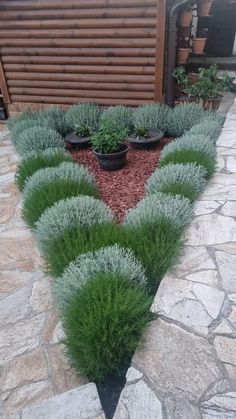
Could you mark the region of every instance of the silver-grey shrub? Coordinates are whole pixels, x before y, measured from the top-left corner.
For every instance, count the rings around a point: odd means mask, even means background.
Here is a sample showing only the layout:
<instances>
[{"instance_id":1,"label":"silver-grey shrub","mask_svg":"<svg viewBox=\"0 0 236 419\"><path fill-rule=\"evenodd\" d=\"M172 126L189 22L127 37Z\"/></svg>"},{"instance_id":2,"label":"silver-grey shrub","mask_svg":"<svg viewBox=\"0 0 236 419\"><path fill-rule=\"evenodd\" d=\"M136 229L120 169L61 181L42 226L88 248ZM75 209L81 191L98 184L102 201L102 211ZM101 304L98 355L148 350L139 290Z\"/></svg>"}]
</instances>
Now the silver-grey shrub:
<instances>
[{"instance_id":1,"label":"silver-grey shrub","mask_svg":"<svg viewBox=\"0 0 236 419\"><path fill-rule=\"evenodd\" d=\"M219 123L223 123L224 118L220 115L214 112L209 111L205 111L201 106L192 103L188 104L180 104L175 107L168 115L167 127L168 135L175 137L180 137L189 130L195 125L202 122L206 121L218 121Z\"/></svg>"},{"instance_id":2,"label":"silver-grey shrub","mask_svg":"<svg viewBox=\"0 0 236 419\"><path fill-rule=\"evenodd\" d=\"M36 126L31 128L26 129L19 134L17 138L14 139L14 144L17 152L22 156L33 151L42 150L49 148L64 148L64 141L62 137L59 133L54 130L44 127Z\"/></svg>"},{"instance_id":3,"label":"silver-grey shrub","mask_svg":"<svg viewBox=\"0 0 236 419\"><path fill-rule=\"evenodd\" d=\"M85 104L80 104L74 105L71 107L69 109L66 113L66 122L71 131L75 130L76 126L84 126L88 127L93 131L97 130L98 128L99 123L101 115L101 109L98 105L89 103L83 103Z\"/></svg>"},{"instance_id":4,"label":"silver-grey shrub","mask_svg":"<svg viewBox=\"0 0 236 419\"><path fill-rule=\"evenodd\" d=\"M32 175L26 183L23 192L23 200L28 198L34 190L54 181L67 178L71 179L78 182L85 182L90 184L94 184L94 179L90 172L83 166L76 163L68 162L62 162L59 166L55 167L47 167L39 170Z\"/></svg>"},{"instance_id":5,"label":"silver-grey shrub","mask_svg":"<svg viewBox=\"0 0 236 419\"><path fill-rule=\"evenodd\" d=\"M160 160L164 158L173 152L176 151L191 150L198 151L202 152L206 154L210 157L214 159L216 155L216 150L214 145L210 139L210 138L203 135L186 133L183 137L181 137L169 144L164 147L161 153L161 157Z\"/></svg>"},{"instance_id":6,"label":"silver-grey shrub","mask_svg":"<svg viewBox=\"0 0 236 419\"><path fill-rule=\"evenodd\" d=\"M133 108L121 105L117 106L113 106L109 107L103 111L101 118L101 121L108 120L110 120L118 125L126 128L130 131L132 130L133 126Z\"/></svg>"},{"instance_id":7,"label":"silver-grey shrub","mask_svg":"<svg viewBox=\"0 0 236 419\"><path fill-rule=\"evenodd\" d=\"M144 198L139 202L135 208L129 210L126 216L125 220L125 224L137 227L141 226L142 224L155 222L158 218L163 217L167 218L170 222L182 227L186 225L191 221L192 213L192 205L188 199L178 195L173 196L161 193L156 193L148 196Z\"/></svg>"},{"instance_id":8,"label":"silver-grey shrub","mask_svg":"<svg viewBox=\"0 0 236 419\"><path fill-rule=\"evenodd\" d=\"M71 262L65 270L61 277L54 281L53 286L53 291L58 308L63 311L66 306L70 301L76 291L87 281L93 278L100 273L118 273L137 285L144 286L146 285L147 281L144 270L140 262L135 257L131 250L114 245L112 246L102 248L97 251L83 254L77 257L75 261Z\"/></svg>"},{"instance_id":9,"label":"silver-grey shrub","mask_svg":"<svg viewBox=\"0 0 236 419\"><path fill-rule=\"evenodd\" d=\"M213 143L216 143L217 139L219 136L221 132L222 126L220 122L216 121L207 120L195 125L190 129L189 134L199 135L203 135L211 139Z\"/></svg>"},{"instance_id":10,"label":"silver-grey shrub","mask_svg":"<svg viewBox=\"0 0 236 419\"><path fill-rule=\"evenodd\" d=\"M163 104L156 103L154 104L147 104L140 107L134 110L133 117L133 124L135 128L143 127L149 129L160 130L164 133L166 133L168 125L168 114L173 111L167 106Z\"/></svg>"},{"instance_id":11,"label":"silver-grey shrub","mask_svg":"<svg viewBox=\"0 0 236 419\"><path fill-rule=\"evenodd\" d=\"M146 187L147 193L151 194L154 193L161 192L164 188L176 183L183 184L188 183L195 192L198 193L200 192L206 183L206 179L205 178L207 174L206 170L201 166L194 163L189 163L187 164L169 164L155 171L148 180Z\"/></svg>"},{"instance_id":12,"label":"silver-grey shrub","mask_svg":"<svg viewBox=\"0 0 236 419\"><path fill-rule=\"evenodd\" d=\"M62 235L65 230L70 230L79 225L83 227L90 227L95 225L113 221L112 213L109 207L101 201L92 197L86 196L78 196L59 201L45 211L36 224L35 234L38 245L42 252L46 250L48 245L55 239Z\"/></svg>"}]
</instances>

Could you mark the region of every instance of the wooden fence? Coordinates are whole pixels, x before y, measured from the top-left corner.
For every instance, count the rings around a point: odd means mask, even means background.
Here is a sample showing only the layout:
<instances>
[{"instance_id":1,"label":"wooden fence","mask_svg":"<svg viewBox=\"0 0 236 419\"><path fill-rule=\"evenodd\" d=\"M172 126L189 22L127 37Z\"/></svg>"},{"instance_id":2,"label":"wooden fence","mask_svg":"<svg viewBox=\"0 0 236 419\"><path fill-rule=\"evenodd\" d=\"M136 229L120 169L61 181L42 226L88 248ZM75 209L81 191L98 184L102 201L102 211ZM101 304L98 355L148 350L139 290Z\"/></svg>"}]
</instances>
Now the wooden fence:
<instances>
[{"instance_id":1,"label":"wooden fence","mask_svg":"<svg viewBox=\"0 0 236 419\"><path fill-rule=\"evenodd\" d=\"M0 87L5 100L9 105L10 110L18 110L26 104L60 104L65 105L89 101L104 105L126 104L134 106L162 99L165 21L166 1L161 0L0 0Z\"/></svg>"}]
</instances>

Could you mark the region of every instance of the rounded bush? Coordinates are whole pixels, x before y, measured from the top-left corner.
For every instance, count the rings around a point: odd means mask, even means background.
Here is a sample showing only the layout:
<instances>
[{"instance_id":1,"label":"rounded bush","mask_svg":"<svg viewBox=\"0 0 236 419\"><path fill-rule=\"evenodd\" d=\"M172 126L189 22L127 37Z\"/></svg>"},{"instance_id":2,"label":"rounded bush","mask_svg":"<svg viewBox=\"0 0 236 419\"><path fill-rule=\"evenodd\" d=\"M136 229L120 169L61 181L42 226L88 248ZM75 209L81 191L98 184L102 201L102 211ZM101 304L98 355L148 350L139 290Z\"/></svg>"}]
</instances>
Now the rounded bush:
<instances>
[{"instance_id":1,"label":"rounded bush","mask_svg":"<svg viewBox=\"0 0 236 419\"><path fill-rule=\"evenodd\" d=\"M129 130L130 132L133 128L133 119L132 121L133 115L133 110L131 107L127 107L122 105L117 105L119 106L113 106L109 107L103 111L101 118L102 121L108 120L111 121L116 124Z\"/></svg>"},{"instance_id":2,"label":"rounded bush","mask_svg":"<svg viewBox=\"0 0 236 419\"><path fill-rule=\"evenodd\" d=\"M89 128L93 131L96 131L98 128L99 122L101 115L101 110L99 106L95 104L87 103L83 103L85 104L80 104L74 105L71 107L69 109L66 113L66 121L68 126L71 131L75 130L76 126L85 126Z\"/></svg>"},{"instance_id":3,"label":"rounded bush","mask_svg":"<svg viewBox=\"0 0 236 419\"><path fill-rule=\"evenodd\" d=\"M52 167L41 169L34 173L27 182L23 191L23 215L25 220L30 227L34 227L36 222L47 208L52 206L55 202L72 196L83 195L91 195L96 196L98 195L97 190L93 182L93 178L86 168L70 162L65 162L56 167Z\"/></svg>"},{"instance_id":4,"label":"rounded bush","mask_svg":"<svg viewBox=\"0 0 236 419\"><path fill-rule=\"evenodd\" d=\"M42 127L36 126L38 127L34 127L26 129L18 135L17 141L15 142L15 146L16 150L19 154L23 156L28 153L34 151L43 150L47 148L64 148L64 141L60 134L50 128Z\"/></svg>"},{"instance_id":5,"label":"rounded bush","mask_svg":"<svg viewBox=\"0 0 236 419\"><path fill-rule=\"evenodd\" d=\"M91 227L97 224L101 224L112 221L113 219L112 213L109 207L101 201L92 197L86 196L78 196L59 201L45 211L39 220L36 224L35 232L38 245L41 251L47 252L47 248L52 241L60 237L66 230L73 231L78 224L82 227Z\"/></svg>"},{"instance_id":6,"label":"rounded bush","mask_svg":"<svg viewBox=\"0 0 236 419\"><path fill-rule=\"evenodd\" d=\"M75 261L71 262L64 272L62 276L57 279L53 284L53 290L56 300L57 305L60 310L64 310L66 306L70 301L76 291L91 278L100 273L114 273L127 278L130 282L138 285L145 286L147 281L143 267L130 250L126 248L119 247L118 245L107 247L105 247L94 252L88 252L77 257Z\"/></svg>"},{"instance_id":7,"label":"rounded bush","mask_svg":"<svg viewBox=\"0 0 236 419\"><path fill-rule=\"evenodd\" d=\"M148 129L161 130L164 134L167 130L167 126L168 116L170 112L172 112L170 108L163 104L154 103L156 104L147 104L140 107L134 110L133 117L133 124L135 128L143 127Z\"/></svg>"},{"instance_id":8,"label":"rounded bush","mask_svg":"<svg viewBox=\"0 0 236 419\"><path fill-rule=\"evenodd\" d=\"M97 276L92 278L81 287L74 296L66 308L63 319L63 328L65 332L65 343L67 354L71 360L74 367L83 375L94 381L98 381L104 379L106 375L111 374L119 375L125 371L136 348L143 331L145 327L152 318L149 308L151 301L144 289L136 286L132 286L127 278L121 276L115 273L101 273Z\"/></svg>"},{"instance_id":9,"label":"rounded bush","mask_svg":"<svg viewBox=\"0 0 236 419\"><path fill-rule=\"evenodd\" d=\"M193 103L189 104L184 103L176 106L172 111L168 113L167 127L167 131L169 136L177 137L181 136L189 130L195 125L201 122L208 121L217 121L220 123L222 123L224 119L222 116L214 112L209 111L205 111L202 107L198 105Z\"/></svg>"},{"instance_id":10,"label":"rounded bush","mask_svg":"<svg viewBox=\"0 0 236 419\"><path fill-rule=\"evenodd\" d=\"M69 130L67 122L65 116L66 116L66 112L63 108L55 106L51 106L35 112L35 114L34 118L41 122L42 125L50 128L56 131L63 137L67 134Z\"/></svg>"},{"instance_id":11,"label":"rounded bush","mask_svg":"<svg viewBox=\"0 0 236 419\"><path fill-rule=\"evenodd\" d=\"M164 217L170 221L170 222L182 227L186 225L191 221L192 211L192 205L188 199L178 195L174 196L168 195L161 193L157 193L146 197L139 202L135 208L129 210L126 216L125 223L127 225L134 226L138 227L144 224L152 223L156 221L161 217Z\"/></svg>"},{"instance_id":12,"label":"rounded bush","mask_svg":"<svg viewBox=\"0 0 236 419\"><path fill-rule=\"evenodd\" d=\"M221 132L222 126L220 122L218 121L213 121L207 120L205 121L200 123L192 127L188 134L195 135L203 135L210 139L215 143Z\"/></svg>"},{"instance_id":13,"label":"rounded bush","mask_svg":"<svg viewBox=\"0 0 236 419\"><path fill-rule=\"evenodd\" d=\"M34 173L40 169L48 167L55 167L66 161L68 162L72 162L72 157L62 149L53 148L49 148L41 151L35 151L26 155L21 161L18 166L16 173L16 180L19 190L23 191L25 184L28 180Z\"/></svg>"},{"instance_id":14,"label":"rounded bush","mask_svg":"<svg viewBox=\"0 0 236 419\"><path fill-rule=\"evenodd\" d=\"M203 167L198 165L194 163L189 163L185 164L169 164L154 172L149 179L147 183L146 189L149 194L154 193L161 192L174 195L181 195L187 198L191 201L195 199L206 183L206 179L207 172Z\"/></svg>"}]
</instances>

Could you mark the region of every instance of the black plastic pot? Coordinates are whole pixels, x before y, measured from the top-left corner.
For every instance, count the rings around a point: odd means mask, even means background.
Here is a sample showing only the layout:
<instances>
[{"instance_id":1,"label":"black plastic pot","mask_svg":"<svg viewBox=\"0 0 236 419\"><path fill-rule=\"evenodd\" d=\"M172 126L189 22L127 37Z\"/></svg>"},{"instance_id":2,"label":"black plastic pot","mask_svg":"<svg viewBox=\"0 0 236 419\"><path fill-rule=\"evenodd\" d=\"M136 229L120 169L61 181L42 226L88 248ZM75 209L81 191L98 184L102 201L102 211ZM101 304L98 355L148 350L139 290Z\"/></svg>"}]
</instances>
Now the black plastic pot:
<instances>
[{"instance_id":1,"label":"black plastic pot","mask_svg":"<svg viewBox=\"0 0 236 419\"><path fill-rule=\"evenodd\" d=\"M94 149L94 154L95 154L99 162L100 166L103 170L109 171L116 170L120 169L125 166L126 162L126 157L128 150L128 149L127 145L123 144L118 152L107 154L96 152Z\"/></svg>"},{"instance_id":2,"label":"black plastic pot","mask_svg":"<svg viewBox=\"0 0 236 419\"><path fill-rule=\"evenodd\" d=\"M74 133L70 133L65 137L65 141L69 144L73 146L74 148L78 149L82 149L87 148L91 145L90 141L90 137L80 137L78 136Z\"/></svg>"},{"instance_id":3,"label":"black plastic pot","mask_svg":"<svg viewBox=\"0 0 236 419\"><path fill-rule=\"evenodd\" d=\"M159 142L161 138L165 137L164 136L163 132L155 130L150 130L149 133L149 137L145 138L137 138L135 134L133 134L127 138L128 142L134 147L140 149L145 149L145 150L154 148Z\"/></svg>"}]
</instances>

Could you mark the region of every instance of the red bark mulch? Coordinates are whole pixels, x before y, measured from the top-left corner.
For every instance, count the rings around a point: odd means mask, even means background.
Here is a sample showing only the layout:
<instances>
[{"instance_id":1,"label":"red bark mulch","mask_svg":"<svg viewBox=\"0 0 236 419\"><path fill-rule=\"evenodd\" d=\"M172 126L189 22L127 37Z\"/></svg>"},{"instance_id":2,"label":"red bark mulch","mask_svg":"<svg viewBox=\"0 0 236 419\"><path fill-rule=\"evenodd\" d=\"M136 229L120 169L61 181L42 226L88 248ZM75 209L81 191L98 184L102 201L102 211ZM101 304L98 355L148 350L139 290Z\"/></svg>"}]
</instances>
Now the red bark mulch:
<instances>
[{"instance_id":1,"label":"red bark mulch","mask_svg":"<svg viewBox=\"0 0 236 419\"><path fill-rule=\"evenodd\" d=\"M122 222L126 213L129 208L135 207L138 202L142 199L145 193L145 187L147 180L156 168L157 168L161 150L165 145L171 141L169 138L163 138L160 142L158 146L151 150L146 151L130 148L127 157L127 163L125 167L119 170L107 172L100 169L99 164L91 149L77 150L70 149L74 160L86 166L87 168L94 176L103 201L110 207L117 221Z\"/></svg>"}]
</instances>

